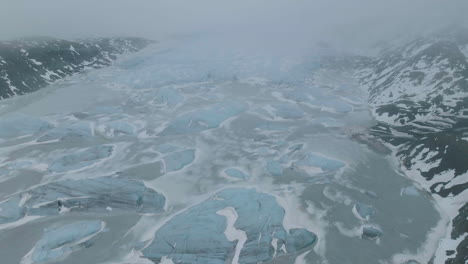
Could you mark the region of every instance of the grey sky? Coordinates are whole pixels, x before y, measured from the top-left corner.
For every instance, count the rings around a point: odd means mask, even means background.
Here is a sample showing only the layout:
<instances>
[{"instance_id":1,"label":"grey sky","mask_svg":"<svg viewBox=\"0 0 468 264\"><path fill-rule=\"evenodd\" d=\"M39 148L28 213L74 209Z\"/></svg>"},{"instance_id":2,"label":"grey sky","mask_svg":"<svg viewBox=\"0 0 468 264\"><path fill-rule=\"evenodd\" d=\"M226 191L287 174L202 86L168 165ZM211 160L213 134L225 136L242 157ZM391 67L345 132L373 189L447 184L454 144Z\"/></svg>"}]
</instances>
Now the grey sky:
<instances>
[{"instance_id":1,"label":"grey sky","mask_svg":"<svg viewBox=\"0 0 468 264\"><path fill-rule=\"evenodd\" d=\"M429 30L450 23L465 21L468 8L468 1L463 0L307 0L92 0L0 0L0 40L32 35L46 35L67 38L74 38L100 36L140 36L157 39L166 35L181 34L200 34L214 31L230 33L247 31L260 34L265 32L275 35L299 39L319 38L355 45L364 39L373 41L380 38L391 37L401 33L408 33Z\"/></svg>"}]
</instances>

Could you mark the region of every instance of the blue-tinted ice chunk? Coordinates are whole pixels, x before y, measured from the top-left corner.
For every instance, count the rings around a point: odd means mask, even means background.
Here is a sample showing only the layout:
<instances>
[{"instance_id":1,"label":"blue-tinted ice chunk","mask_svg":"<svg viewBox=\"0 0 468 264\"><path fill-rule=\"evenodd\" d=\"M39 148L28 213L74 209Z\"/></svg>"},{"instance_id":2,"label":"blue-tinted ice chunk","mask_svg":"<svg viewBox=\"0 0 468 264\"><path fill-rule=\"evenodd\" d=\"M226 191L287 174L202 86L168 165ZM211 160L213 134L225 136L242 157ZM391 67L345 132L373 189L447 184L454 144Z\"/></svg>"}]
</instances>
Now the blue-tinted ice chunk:
<instances>
[{"instance_id":1,"label":"blue-tinted ice chunk","mask_svg":"<svg viewBox=\"0 0 468 264\"><path fill-rule=\"evenodd\" d=\"M0 138L9 138L30 135L47 130L52 126L47 122L38 118L22 114L11 114L13 115L3 116L0 120Z\"/></svg>"},{"instance_id":2,"label":"blue-tinted ice chunk","mask_svg":"<svg viewBox=\"0 0 468 264\"><path fill-rule=\"evenodd\" d=\"M358 217L365 220L369 220L375 213L375 211L373 207L369 205L361 203L356 203L354 207L355 211L358 215Z\"/></svg>"},{"instance_id":3,"label":"blue-tinted ice chunk","mask_svg":"<svg viewBox=\"0 0 468 264\"><path fill-rule=\"evenodd\" d=\"M247 180L249 179L249 175L244 172L243 171L236 168L229 168L223 171L228 175L228 176L239 179L243 180Z\"/></svg>"},{"instance_id":4,"label":"blue-tinted ice chunk","mask_svg":"<svg viewBox=\"0 0 468 264\"><path fill-rule=\"evenodd\" d=\"M55 215L65 211L73 211L101 213L106 212L108 207L112 208L112 212L119 211L130 211L156 213L164 211L165 197L153 190L148 188L140 181L110 177L99 177L99 178L59 181L40 186L27 192L29 199L25 202L25 206L29 215Z\"/></svg>"},{"instance_id":5,"label":"blue-tinted ice chunk","mask_svg":"<svg viewBox=\"0 0 468 264\"><path fill-rule=\"evenodd\" d=\"M287 252L295 252L300 250L304 248L305 247L313 245L317 240L317 236L313 233L309 231L306 229L291 229L289 233L291 234L287 237L286 244L286 248Z\"/></svg>"},{"instance_id":6,"label":"blue-tinted ice chunk","mask_svg":"<svg viewBox=\"0 0 468 264\"><path fill-rule=\"evenodd\" d=\"M173 152L179 149L179 147L171 144L165 143L156 147L156 150L162 154L166 154L172 152Z\"/></svg>"},{"instance_id":7,"label":"blue-tinted ice chunk","mask_svg":"<svg viewBox=\"0 0 468 264\"><path fill-rule=\"evenodd\" d=\"M380 230L376 228L372 227L364 227L362 233L362 237L365 238L372 239L376 239L382 236L383 234L384 233Z\"/></svg>"},{"instance_id":8,"label":"blue-tinted ice chunk","mask_svg":"<svg viewBox=\"0 0 468 264\"><path fill-rule=\"evenodd\" d=\"M412 186L409 186L402 188L401 193L401 195L414 196L418 196L420 195L418 189L416 187Z\"/></svg>"},{"instance_id":9,"label":"blue-tinted ice chunk","mask_svg":"<svg viewBox=\"0 0 468 264\"><path fill-rule=\"evenodd\" d=\"M85 248L87 244L83 243L90 239L101 231L104 224L102 221L81 221L58 227L45 229L43 236L36 244L29 256L32 263L47 263L59 261L64 259L72 252Z\"/></svg>"},{"instance_id":10,"label":"blue-tinted ice chunk","mask_svg":"<svg viewBox=\"0 0 468 264\"><path fill-rule=\"evenodd\" d=\"M160 262L163 257L171 258L174 263L187 264L224 264L238 253L239 263L256 263L268 261L285 253L278 249L284 244L289 254L313 245L317 239L315 235L306 229L293 229L288 232L284 229L283 224L285 213L284 209L277 204L275 197L267 194L258 192L254 189L233 188L222 190L209 199L184 211L171 219L156 231L154 241L143 250L143 255L156 263ZM238 252L236 250L237 240L233 241L228 240L225 233L228 227L226 217L216 213L228 207L234 209L237 215L234 225L235 229L244 232L247 239ZM278 244L276 253L272 243L276 239Z\"/></svg>"},{"instance_id":11,"label":"blue-tinted ice chunk","mask_svg":"<svg viewBox=\"0 0 468 264\"><path fill-rule=\"evenodd\" d=\"M268 160L266 166L266 168L267 172L273 176L281 176L283 172L283 168L281 164L277 161L272 160Z\"/></svg>"},{"instance_id":12,"label":"blue-tinted ice chunk","mask_svg":"<svg viewBox=\"0 0 468 264\"><path fill-rule=\"evenodd\" d=\"M9 222L14 222L24 217L25 213L25 209L22 207L20 205L21 198L18 196L11 198L10 199L0 203L0 224L11 223Z\"/></svg>"},{"instance_id":13,"label":"blue-tinted ice chunk","mask_svg":"<svg viewBox=\"0 0 468 264\"><path fill-rule=\"evenodd\" d=\"M36 141L41 142L55 140L62 140L70 138L88 138L92 136L93 132L90 124L86 122L78 122L80 123L73 124L69 126L64 127L60 127L54 128L41 137Z\"/></svg>"}]
</instances>

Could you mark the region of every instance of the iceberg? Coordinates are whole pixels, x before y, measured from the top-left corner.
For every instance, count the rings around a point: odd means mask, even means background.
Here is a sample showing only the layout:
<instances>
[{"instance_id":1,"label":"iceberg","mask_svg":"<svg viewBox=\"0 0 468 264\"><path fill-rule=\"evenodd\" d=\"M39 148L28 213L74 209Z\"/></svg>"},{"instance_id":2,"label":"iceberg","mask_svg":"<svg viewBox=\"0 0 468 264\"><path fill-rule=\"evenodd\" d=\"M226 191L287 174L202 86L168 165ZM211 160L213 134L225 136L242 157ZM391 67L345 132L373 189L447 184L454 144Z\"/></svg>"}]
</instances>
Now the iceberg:
<instances>
[{"instance_id":1,"label":"iceberg","mask_svg":"<svg viewBox=\"0 0 468 264\"><path fill-rule=\"evenodd\" d=\"M83 249L90 245L86 242L101 231L104 226L104 222L95 220L96 221L84 221L76 222L53 228L48 228L44 230L43 236L36 244L29 254L22 259L22 263L45 263L56 262L64 259L71 253L78 250Z\"/></svg>"},{"instance_id":2,"label":"iceberg","mask_svg":"<svg viewBox=\"0 0 468 264\"><path fill-rule=\"evenodd\" d=\"M40 186L28 192L29 199L24 203L27 209L28 215L54 215L66 211L94 212L99 213L107 212L107 207L113 208L113 211L134 211L144 213L156 213L164 211L165 197L153 190L146 187L142 182L134 180L123 179L112 177L100 177L89 179L59 181Z\"/></svg>"},{"instance_id":3,"label":"iceberg","mask_svg":"<svg viewBox=\"0 0 468 264\"><path fill-rule=\"evenodd\" d=\"M276 256L295 252L314 245L317 239L316 235L305 229L298 229L286 230L283 225L285 213L284 209L278 205L274 196L258 192L254 189L236 188L221 190L209 199L175 216L156 231L154 239L150 245L143 250L143 256L158 264L163 258L170 258L174 263L187 264L223 264L232 259L238 259L238 263L257 263L271 260ZM241 243L237 243L238 240L231 240L226 233L230 229L237 234L245 234L247 239ZM232 219L227 219L229 215L225 215L220 213L230 208L236 212L238 218ZM233 221L233 226L229 227L229 220ZM284 244L286 251L281 250Z\"/></svg>"},{"instance_id":4,"label":"iceberg","mask_svg":"<svg viewBox=\"0 0 468 264\"><path fill-rule=\"evenodd\" d=\"M369 220L375 213L375 209L371 206L366 204L360 203L356 203L353 208L353 213L354 211L357 217L363 220Z\"/></svg>"},{"instance_id":5,"label":"iceberg","mask_svg":"<svg viewBox=\"0 0 468 264\"><path fill-rule=\"evenodd\" d=\"M362 236L363 238L372 239L376 239L382 236L383 234L384 233L380 230L376 228L372 227L363 227L362 232Z\"/></svg>"}]
</instances>

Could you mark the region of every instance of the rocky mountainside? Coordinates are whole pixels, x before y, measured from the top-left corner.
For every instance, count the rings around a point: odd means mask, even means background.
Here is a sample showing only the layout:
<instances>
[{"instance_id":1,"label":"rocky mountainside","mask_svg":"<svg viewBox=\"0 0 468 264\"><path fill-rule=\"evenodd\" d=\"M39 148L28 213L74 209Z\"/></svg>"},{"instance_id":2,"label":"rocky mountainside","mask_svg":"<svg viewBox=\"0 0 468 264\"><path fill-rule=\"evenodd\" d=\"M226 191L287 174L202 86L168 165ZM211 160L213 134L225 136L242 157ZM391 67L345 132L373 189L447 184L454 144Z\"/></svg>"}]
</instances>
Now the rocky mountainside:
<instances>
[{"instance_id":1,"label":"rocky mountainside","mask_svg":"<svg viewBox=\"0 0 468 264\"><path fill-rule=\"evenodd\" d=\"M438 251L433 259L433 263L463 264L468 262L468 97L468 29L460 28L453 28L431 35L422 37L385 49L358 74L361 82L369 90L369 99L374 117L380 122L373 128L372 133L380 138L393 148L406 174L415 180L426 190L432 193L441 208L451 221L447 237L440 242Z\"/></svg>"},{"instance_id":2,"label":"rocky mountainside","mask_svg":"<svg viewBox=\"0 0 468 264\"><path fill-rule=\"evenodd\" d=\"M71 41L45 37L39 38L31 38L0 42L0 99L5 99L16 95L20 95L34 91L66 76L89 69L107 66L121 54L128 52L134 52L142 49L152 42L148 40L139 38L102 38Z\"/></svg>"}]
</instances>

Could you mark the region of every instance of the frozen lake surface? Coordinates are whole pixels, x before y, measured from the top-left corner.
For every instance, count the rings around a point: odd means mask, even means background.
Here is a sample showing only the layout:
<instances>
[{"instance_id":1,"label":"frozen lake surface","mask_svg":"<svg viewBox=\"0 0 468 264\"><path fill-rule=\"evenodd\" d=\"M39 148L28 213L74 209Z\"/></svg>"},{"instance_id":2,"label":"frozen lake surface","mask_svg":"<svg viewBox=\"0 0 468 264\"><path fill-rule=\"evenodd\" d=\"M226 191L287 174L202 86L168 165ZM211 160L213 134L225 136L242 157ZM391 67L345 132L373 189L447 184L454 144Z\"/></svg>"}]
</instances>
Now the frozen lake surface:
<instances>
[{"instance_id":1,"label":"frozen lake surface","mask_svg":"<svg viewBox=\"0 0 468 264\"><path fill-rule=\"evenodd\" d=\"M112 67L69 78L38 92L0 102L0 254L3 263L181 263L208 264L241 263L401 263L427 253L433 245L430 236L437 226L440 217L430 197L397 171L392 159L352 139L352 131L364 131L374 123L367 106L367 95L354 79L352 71L330 66L320 52L314 55L294 54L257 49L222 47L209 39L187 39L177 42L161 43L119 61Z\"/></svg>"}]
</instances>

